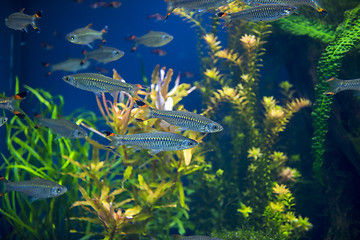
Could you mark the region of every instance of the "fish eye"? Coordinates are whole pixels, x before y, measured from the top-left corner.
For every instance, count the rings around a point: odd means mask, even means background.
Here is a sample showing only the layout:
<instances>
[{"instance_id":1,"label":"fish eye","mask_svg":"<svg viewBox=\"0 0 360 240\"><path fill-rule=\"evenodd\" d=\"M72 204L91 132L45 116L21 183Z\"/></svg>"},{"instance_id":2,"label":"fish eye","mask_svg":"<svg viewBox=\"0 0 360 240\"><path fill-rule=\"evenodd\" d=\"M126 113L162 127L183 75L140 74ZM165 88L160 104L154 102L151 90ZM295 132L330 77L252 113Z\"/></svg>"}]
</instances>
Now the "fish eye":
<instances>
[{"instance_id":1,"label":"fish eye","mask_svg":"<svg viewBox=\"0 0 360 240\"><path fill-rule=\"evenodd\" d=\"M188 145L191 146L195 145L194 144L193 142L189 141Z\"/></svg>"},{"instance_id":2,"label":"fish eye","mask_svg":"<svg viewBox=\"0 0 360 240\"><path fill-rule=\"evenodd\" d=\"M61 193L61 188L57 188L56 192L59 193Z\"/></svg>"},{"instance_id":3,"label":"fish eye","mask_svg":"<svg viewBox=\"0 0 360 240\"><path fill-rule=\"evenodd\" d=\"M115 55L118 55L121 54L117 51L115 51Z\"/></svg>"}]
</instances>

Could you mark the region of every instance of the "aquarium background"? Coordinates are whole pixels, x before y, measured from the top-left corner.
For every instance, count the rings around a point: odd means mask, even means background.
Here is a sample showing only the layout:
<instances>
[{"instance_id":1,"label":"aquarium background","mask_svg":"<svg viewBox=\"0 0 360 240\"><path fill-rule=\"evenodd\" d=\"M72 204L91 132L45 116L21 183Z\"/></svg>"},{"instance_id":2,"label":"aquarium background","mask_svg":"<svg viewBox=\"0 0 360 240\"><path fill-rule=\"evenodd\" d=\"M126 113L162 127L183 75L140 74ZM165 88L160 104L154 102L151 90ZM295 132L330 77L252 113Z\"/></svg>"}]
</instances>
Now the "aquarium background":
<instances>
[{"instance_id":1,"label":"aquarium background","mask_svg":"<svg viewBox=\"0 0 360 240\"><path fill-rule=\"evenodd\" d=\"M194 159L200 158L197 171L182 177L181 188L176 182L175 192L185 189L188 218L179 208L166 213L168 223L160 222L164 212L153 212L143 205L141 213L147 224L142 230L133 230L131 226L144 224L140 221L124 228L130 235L118 234L126 239L169 239L173 234L190 235L205 235L230 239L305 239L360 239L360 206L358 201L360 192L359 99L356 91L345 91L335 95L330 103L323 100L314 88L321 89L317 84L325 81L319 71L319 61L327 46L337 41L324 39L320 33L326 26L329 34L339 38L343 30L334 31L346 18L345 12L360 7L357 0L340 1L324 0L320 3L330 13L325 17L306 7L300 9L299 14L293 17L305 17L315 30L317 24L322 26L318 33L304 24L295 25L297 30L288 30L289 22L270 22L272 32L264 37L266 51L262 58L258 82L254 117L260 119L260 131L266 128L262 116L267 111L261 103L264 96L274 96L279 105L283 103L284 95L279 83L287 81L293 85L292 97L308 99L314 104L297 112L272 144L272 150L286 153L289 167L296 168L301 176L288 183L293 199L292 213L308 218L312 226L302 232L285 235L286 221L280 224L280 215L275 215L265 223L246 217L246 206L252 206L242 197L257 193L256 187L250 184L247 170L249 162L239 161L234 163L239 167L238 177L231 177L227 175L233 165L230 159L251 155L250 149L252 142L246 142L246 135L253 133L244 131L245 137L234 138L234 132L242 130L243 119L234 117L239 110L226 104L220 104L217 110L209 110L208 116L226 126L223 132L203 138L203 149L211 149L208 154L192 153ZM87 46L75 45L64 39L67 33L91 23L93 29L99 30L108 25L105 45L121 49L126 53L121 59L104 65L93 62L89 69L81 72L97 72L96 67L105 67L109 72L104 75L111 76L114 68L128 83L143 83L144 76L150 82L156 65L175 70L170 89L177 75L182 72L190 72L194 74L192 78L181 77L181 83L195 84L198 88L179 102L186 110L200 113L210 109L211 95L226 85L204 80L209 76L204 73L214 59L205 59L210 51L207 43L199 34L197 27L172 13L166 22L147 18L148 15L158 13L166 16L166 3L161 0L124 0L119 8L105 8L93 9L88 6L95 1L30 1L4 0L0 12L3 19L25 7L25 14L33 14L42 9L44 15L39 22L40 34L28 26L28 33L11 30L1 23L0 48L0 92L10 97L15 94L15 83L18 76L21 91L27 85L35 89L43 89L53 96L62 95L64 100L61 114L73 118L82 113L93 112L98 119L93 124L100 130L111 130L110 126L105 124L93 93L80 90L65 83L61 78L68 73L58 71L46 77L48 69L42 66L42 62L57 63L69 57L82 57L82 50L91 50ZM63 233L61 229L71 229L70 218L85 215L79 208L66 217L59 209L58 220L46 219L46 211L30 216L47 220L23 220L30 225L42 222L44 230L53 224L58 225L51 235L29 235L31 239L78 239L92 232L104 233L101 223L95 227L89 223L76 224L78 233ZM211 28L214 23L211 13L205 13L199 16L208 33L214 32L223 47L245 52L238 40L245 34L252 34L256 26L250 24L234 22L229 28L222 29L221 24ZM68 208L77 200L81 200L85 195L77 189L69 197L62 196L62 200L38 200L21 207L15 204L20 200L31 201L24 195L7 195L18 217L27 218L26 210L53 209L59 201L69 201L64 205ZM164 56L153 54L150 48L141 45L134 53L130 52L133 43L125 39L132 35L141 36L150 30L166 32L174 36L174 40L161 48L168 53ZM360 77L360 37L354 34L349 37L354 44L349 52L342 56L337 77L341 79L355 79ZM324 115L320 126L328 126L328 131L318 142L325 141L325 151L320 169L313 166L317 159L314 136L314 125L317 121L314 108ZM18 232L22 225L7 216L2 216L0 226L0 239L22 239ZM38 102L33 96L21 102L21 107L29 117L40 111ZM5 158L12 155L7 144L8 133L4 125L0 130L0 151ZM159 178L151 187L159 186L162 179L171 179L173 169L159 170ZM86 164L86 157L90 160L95 158L91 147L80 151L82 155L80 163ZM123 178L123 174L131 162L121 165L118 176L109 177L109 184ZM227 78L238 73L226 64L217 60ZM0 174L14 176L13 170L8 170L2 158ZM264 227L282 229L280 236L271 231L262 233L256 231ZM63 183L75 186L80 180L67 176ZM72 141L74 149L82 149L86 141ZM228 195L231 188L240 188L233 193L249 191L241 196ZM106 234L88 235L90 239L108 239ZM31 172L17 175L23 180L35 177ZM88 194L101 193L101 189L87 187ZM134 158L143 159L150 155L134 152ZM166 225L169 230L160 237L155 235ZM360 28L360 19L355 17L354 23L350 28ZM48 51L41 46L42 41L55 47ZM48 178L55 181L64 177L59 173ZM142 173L139 167L137 174L150 175L151 169ZM265 195L270 195L272 186L267 185ZM169 197L161 205L175 201L173 197ZM169 214L178 216L182 224L171 218ZM50 117L55 112L43 111L44 116ZM60 160L53 156L53 165L60 164ZM3 199L0 208L8 208ZM12 118L12 114L5 110L6 117ZM134 175L131 184L140 180ZM230 88L235 89L236 84L229 83ZM93 136L103 144L108 142ZM182 157L175 155L174 163ZM235 143L241 140L244 145L240 146ZM132 209L130 205L125 205L123 209ZM276 202L273 195L268 201ZM282 183L278 177L273 177L277 182ZM100 41L93 43L95 49ZM326 103L327 109L321 110ZM203 203L205 195L208 201ZM134 131L139 131L139 124ZM238 148L241 154L236 155Z\"/></svg>"}]
</instances>

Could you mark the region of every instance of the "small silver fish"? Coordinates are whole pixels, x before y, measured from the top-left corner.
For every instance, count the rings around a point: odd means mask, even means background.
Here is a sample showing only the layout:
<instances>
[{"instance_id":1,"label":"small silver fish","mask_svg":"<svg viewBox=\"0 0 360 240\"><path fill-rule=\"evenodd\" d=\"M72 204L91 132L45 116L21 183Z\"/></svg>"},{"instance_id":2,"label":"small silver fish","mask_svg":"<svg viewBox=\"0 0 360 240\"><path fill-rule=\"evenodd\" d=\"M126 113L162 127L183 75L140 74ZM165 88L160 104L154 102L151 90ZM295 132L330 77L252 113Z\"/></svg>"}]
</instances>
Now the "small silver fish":
<instances>
[{"instance_id":1,"label":"small silver fish","mask_svg":"<svg viewBox=\"0 0 360 240\"><path fill-rule=\"evenodd\" d=\"M33 15L30 15L24 14L25 7L21 11L11 14L7 19L6 17L5 22L6 26L12 29L17 30L22 30L26 32L27 32L27 26L31 24L33 28L39 32L40 30L38 24L37 26L37 21L41 18L42 14L42 12L40 11Z\"/></svg>"},{"instance_id":2,"label":"small silver fish","mask_svg":"<svg viewBox=\"0 0 360 240\"><path fill-rule=\"evenodd\" d=\"M142 36L138 37L132 37L132 40L134 40L135 44L133 48L130 50L133 52L136 50L137 46L141 44L146 46L149 47L159 47L163 46L167 44L173 40L173 36L164 32L154 31L149 31L148 33Z\"/></svg>"},{"instance_id":3,"label":"small silver fish","mask_svg":"<svg viewBox=\"0 0 360 240\"><path fill-rule=\"evenodd\" d=\"M19 105L22 100L25 99L28 94L27 90L23 92L19 93L11 97L0 98L0 109L6 109L10 111L14 114L20 118L24 118L26 116L20 108Z\"/></svg>"},{"instance_id":4,"label":"small silver fish","mask_svg":"<svg viewBox=\"0 0 360 240\"><path fill-rule=\"evenodd\" d=\"M328 95L333 95L341 91L350 90L355 90L360 91L360 79L344 80L338 79L333 77L326 81L327 82L329 86L326 92L322 93Z\"/></svg>"},{"instance_id":5,"label":"small silver fish","mask_svg":"<svg viewBox=\"0 0 360 240\"><path fill-rule=\"evenodd\" d=\"M223 127L219 124L215 122L210 119L198 114L192 112L180 111L173 111L161 110L155 109L150 107L140 100L136 99L137 105L143 109L144 113L144 117L147 119L156 118L161 119L173 125L181 128L181 130L192 130L198 132L210 132L210 133L222 131Z\"/></svg>"},{"instance_id":6,"label":"small silver fish","mask_svg":"<svg viewBox=\"0 0 360 240\"><path fill-rule=\"evenodd\" d=\"M133 147L143 149L147 149L151 150L152 155L156 154L162 151L174 151L187 149L192 148L198 145L198 142L192 139L190 139L178 134L167 132L154 132L152 133L143 133L127 135L120 135L112 133L108 134L111 141L108 147L117 147L123 145L129 145Z\"/></svg>"},{"instance_id":7,"label":"small silver fish","mask_svg":"<svg viewBox=\"0 0 360 240\"><path fill-rule=\"evenodd\" d=\"M139 84L131 84L127 83L105 76L101 74L93 73L77 73L79 74L67 75L62 78L65 82L75 87L79 88L83 90L94 92L96 94L103 92L115 93L116 92L123 91L128 93L133 96L139 90L145 88Z\"/></svg>"},{"instance_id":8,"label":"small silver fish","mask_svg":"<svg viewBox=\"0 0 360 240\"><path fill-rule=\"evenodd\" d=\"M84 60L85 59L72 58L68 58L67 60L54 64L46 63L46 62L41 64L46 67L50 67L50 71L46 74L44 75L48 76L52 74L53 72L58 71L62 71L75 73L79 71L87 69L91 64L90 61Z\"/></svg>"},{"instance_id":9,"label":"small silver fish","mask_svg":"<svg viewBox=\"0 0 360 240\"><path fill-rule=\"evenodd\" d=\"M188 11L193 9L204 10L214 9L227 4L235 0L164 0L167 4L167 11L168 11L167 15L164 20L166 20L173 10L177 8L183 8Z\"/></svg>"},{"instance_id":10,"label":"small silver fish","mask_svg":"<svg viewBox=\"0 0 360 240\"><path fill-rule=\"evenodd\" d=\"M0 177L0 181L4 182L5 184L5 191L1 193L0 192L0 196L2 196L6 193L11 191L15 191L24 193L29 196L35 198L50 198L57 197L67 192L67 188L58 184L58 183L43 179L39 178L34 179L32 180L16 182L11 182L7 180L3 177Z\"/></svg>"},{"instance_id":11,"label":"small silver fish","mask_svg":"<svg viewBox=\"0 0 360 240\"><path fill-rule=\"evenodd\" d=\"M325 9L321 8L319 4L316 1L312 0L245 0L244 2L249 5L256 6L254 5L261 4L281 4L298 6L301 5L306 5L310 6L315 9L320 13L324 15L327 15L327 11Z\"/></svg>"},{"instance_id":12,"label":"small silver fish","mask_svg":"<svg viewBox=\"0 0 360 240\"><path fill-rule=\"evenodd\" d=\"M6 123L8 119L7 117L3 116L1 116L0 119L0 127Z\"/></svg>"},{"instance_id":13,"label":"small silver fish","mask_svg":"<svg viewBox=\"0 0 360 240\"><path fill-rule=\"evenodd\" d=\"M223 239L213 237L203 236L179 236L181 237L177 238L177 240L221 240Z\"/></svg>"},{"instance_id":14,"label":"small silver fish","mask_svg":"<svg viewBox=\"0 0 360 240\"><path fill-rule=\"evenodd\" d=\"M70 42L75 44L86 45L92 48L91 43L96 40L102 40L103 43L107 42L106 41L103 36L107 31L107 26L103 29L100 31L98 31L91 29L92 24L88 24L86 27L77 29L72 32L67 34L65 38Z\"/></svg>"},{"instance_id":15,"label":"small silver fish","mask_svg":"<svg viewBox=\"0 0 360 240\"><path fill-rule=\"evenodd\" d=\"M233 20L259 21L272 21L280 19L289 16L294 13L297 8L296 6L280 4L265 4L256 6L237 12L231 13L227 13L221 12L216 15L226 20L224 27L228 26Z\"/></svg>"},{"instance_id":16,"label":"small silver fish","mask_svg":"<svg viewBox=\"0 0 360 240\"><path fill-rule=\"evenodd\" d=\"M51 119L42 117L38 115L34 117L38 122L40 127L41 126L47 127L49 128L56 133L62 136L62 137L75 138L84 138L88 136L87 132L82 128L76 124L66 119L61 119L63 118L57 119Z\"/></svg>"},{"instance_id":17,"label":"small silver fish","mask_svg":"<svg viewBox=\"0 0 360 240\"><path fill-rule=\"evenodd\" d=\"M85 59L92 59L97 61L98 62L106 64L107 63L118 60L119 59L124 56L124 52L118 49L111 47L107 47L100 45L101 46L97 49L89 52L85 51L83 51L83 53L85 57Z\"/></svg>"}]
</instances>

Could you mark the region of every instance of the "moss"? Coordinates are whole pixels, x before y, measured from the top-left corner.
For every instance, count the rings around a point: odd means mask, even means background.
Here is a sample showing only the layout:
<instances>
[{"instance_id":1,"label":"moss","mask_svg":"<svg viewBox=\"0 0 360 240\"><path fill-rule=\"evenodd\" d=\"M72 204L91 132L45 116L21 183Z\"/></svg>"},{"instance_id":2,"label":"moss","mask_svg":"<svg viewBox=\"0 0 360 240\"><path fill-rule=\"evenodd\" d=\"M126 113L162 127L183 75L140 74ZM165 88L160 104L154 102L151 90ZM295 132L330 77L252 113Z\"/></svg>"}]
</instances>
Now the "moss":
<instances>
[{"instance_id":1,"label":"moss","mask_svg":"<svg viewBox=\"0 0 360 240\"><path fill-rule=\"evenodd\" d=\"M281 28L295 35L306 35L312 38L317 39L325 43L328 43L333 41L335 37L335 32L332 26L321 23L318 21L312 20L303 16L289 16L291 17L281 19L275 23Z\"/></svg>"},{"instance_id":2,"label":"moss","mask_svg":"<svg viewBox=\"0 0 360 240\"><path fill-rule=\"evenodd\" d=\"M360 41L360 5L349 12L345 12L345 19L343 23L336 28L336 38L327 46L318 63L317 74L318 82L315 88L315 94L316 98L312 114L313 121L314 135L312 141L312 147L315 159L313 167L316 175L321 179L321 174L320 170L323 162L323 155L325 151L325 144L326 134L328 130L327 121L330 115L332 101L332 97L323 95L327 88L327 84L325 81L330 77L338 77L342 64L343 58L351 49L355 48Z\"/></svg>"}]
</instances>

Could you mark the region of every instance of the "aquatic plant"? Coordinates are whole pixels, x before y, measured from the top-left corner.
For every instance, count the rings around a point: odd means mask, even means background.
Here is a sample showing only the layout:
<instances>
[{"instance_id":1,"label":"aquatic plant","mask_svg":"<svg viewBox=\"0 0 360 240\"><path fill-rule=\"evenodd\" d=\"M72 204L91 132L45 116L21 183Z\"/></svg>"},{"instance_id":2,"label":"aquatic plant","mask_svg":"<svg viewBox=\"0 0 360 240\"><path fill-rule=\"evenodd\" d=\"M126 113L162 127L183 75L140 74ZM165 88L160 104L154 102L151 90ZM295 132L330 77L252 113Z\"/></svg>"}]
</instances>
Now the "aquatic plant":
<instances>
[{"instance_id":1,"label":"aquatic plant","mask_svg":"<svg viewBox=\"0 0 360 240\"><path fill-rule=\"evenodd\" d=\"M75 220L88 221L92 224L103 226L103 231L97 234L105 236L109 239L122 239L127 235L144 233L163 239L168 239L171 228L177 228L180 234L184 234L186 230L182 223L188 215L189 208L186 203L185 187L181 178L201 169L204 160L202 155L196 148L175 152L165 152L151 156L144 152L122 146L117 149L112 162L108 160L108 155L105 160L99 161L97 153L92 155L96 157L88 166L77 163L69 157L65 157L75 165L82 169L81 173L69 175L82 179L89 186L85 188L79 187L84 200L75 202L72 207L81 206L91 215L72 219ZM136 117L142 113L138 108L134 108L134 99L126 94L117 96L112 100L107 100L104 93L101 98L97 98L99 109L108 126L119 134L129 134L152 131L156 129L164 131L175 131L174 127L166 124L156 119L151 119L141 123L137 122ZM149 92L139 92L139 95L145 95L145 97L137 96L151 107L162 109L171 109L176 106L183 109L178 103L195 89L188 84L180 83L180 77L178 76L172 89L169 87L173 73L172 69L167 70L157 65L154 70L151 79L151 87ZM200 142L204 136L199 133L186 131L185 135ZM113 78L120 80L121 78L115 70ZM91 130L106 138L105 135L87 126ZM85 232L86 236L93 236L94 232ZM113 174L112 168L116 168L117 174ZM95 168L100 164L103 169ZM112 186L117 186L111 193Z\"/></svg>"},{"instance_id":2,"label":"aquatic plant","mask_svg":"<svg viewBox=\"0 0 360 240\"><path fill-rule=\"evenodd\" d=\"M315 100L312 115L314 132L312 142L312 146L314 157L314 163L313 165L314 171L320 181L322 181L321 174L321 168L323 161L323 155L325 151L325 146L326 134L328 130L327 121L330 115L332 100L333 97L323 95L327 88L326 80L330 77L337 77L342 66L342 61L345 55L359 44L360 40L360 4L359 6L349 11L345 12L345 18L343 23L336 28L336 37L326 48L319 61L317 71L317 76L318 82L315 88Z\"/></svg>"},{"instance_id":3,"label":"aquatic plant","mask_svg":"<svg viewBox=\"0 0 360 240\"><path fill-rule=\"evenodd\" d=\"M286 166L287 158L284 154L275 150L279 133L283 131L294 113L305 107L310 106L310 101L303 99L293 99L293 91L290 84L282 83L280 91L284 94L285 99L282 106L272 97L264 97L262 102L257 98L260 78L259 70L262 65L262 57L265 53L265 38L271 33L269 24L261 23L252 23L245 25L231 24L228 31L230 32L228 48L223 48L215 33L208 33L202 37L207 45L207 56L203 58L203 80L198 85L203 95L206 104L204 113L214 119L219 118L227 131L226 141L222 141L223 136L211 136L208 145L212 150L206 156L210 161L204 170L191 177L194 183L195 191L191 196L193 209L190 217L195 221L199 234L209 233L209 229L232 229L240 226L245 219L247 226L260 227L267 226L269 219L264 217L264 212L271 199L272 187L275 181L293 182L300 176L297 170ZM241 4L227 7L230 12L236 7L243 8ZM203 219L205 210L207 218ZM281 233L279 227L276 232ZM247 181L244 185L244 177ZM263 111L263 115L258 114Z\"/></svg>"},{"instance_id":4,"label":"aquatic plant","mask_svg":"<svg viewBox=\"0 0 360 240\"><path fill-rule=\"evenodd\" d=\"M312 38L317 39L325 43L329 43L333 41L335 37L335 32L332 26L324 23L322 23L318 20L311 20L303 16L289 16L291 17L283 18L276 22L276 26L277 25L284 30L294 35L306 35Z\"/></svg>"},{"instance_id":5,"label":"aquatic plant","mask_svg":"<svg viewBox=\"0 0 360 240\"><path fill-rule=\"evenodd\" d=\"M32 201L24 195L13 192L7 194L1 198L1 207L0 212L7 221L4 222L4 235L10 236L14 239L53 239L70 238L69 232L70 226L66 219L71 215L75 214L73 210L69 210L70 204L78 198L77 193L73 191L77 186L77 180L62 174L68 172L76 172L77 168L72 166L70 162L61 155L73 154L79 162L86 162L88 158L88 150L90 145L79 140L60 138L55 135L52 131L46 128L42 128L36 129L33 121L27 115L23 121L14 116L6 125L6 131L7 133L6 144L11 155L7 156L1 154L5 162L1 165L1 169L7 179L14 181L27 180L33 177L39 177L57 182L68 187L69 191L64 195L58 198L40 200ZM62 110L64 103L62 96L53 96L48 92L39 89L37 90L25 85L33 97L28 98L41 103L37 105L42 114L48 114L55 118L62 114ZM89 124L96 121L96 116L91 112L77 114L76 118ZM18 80L15 91L19 91ZM73 115L66 118L75 117Z\"/></svg>"}]
</instances>

